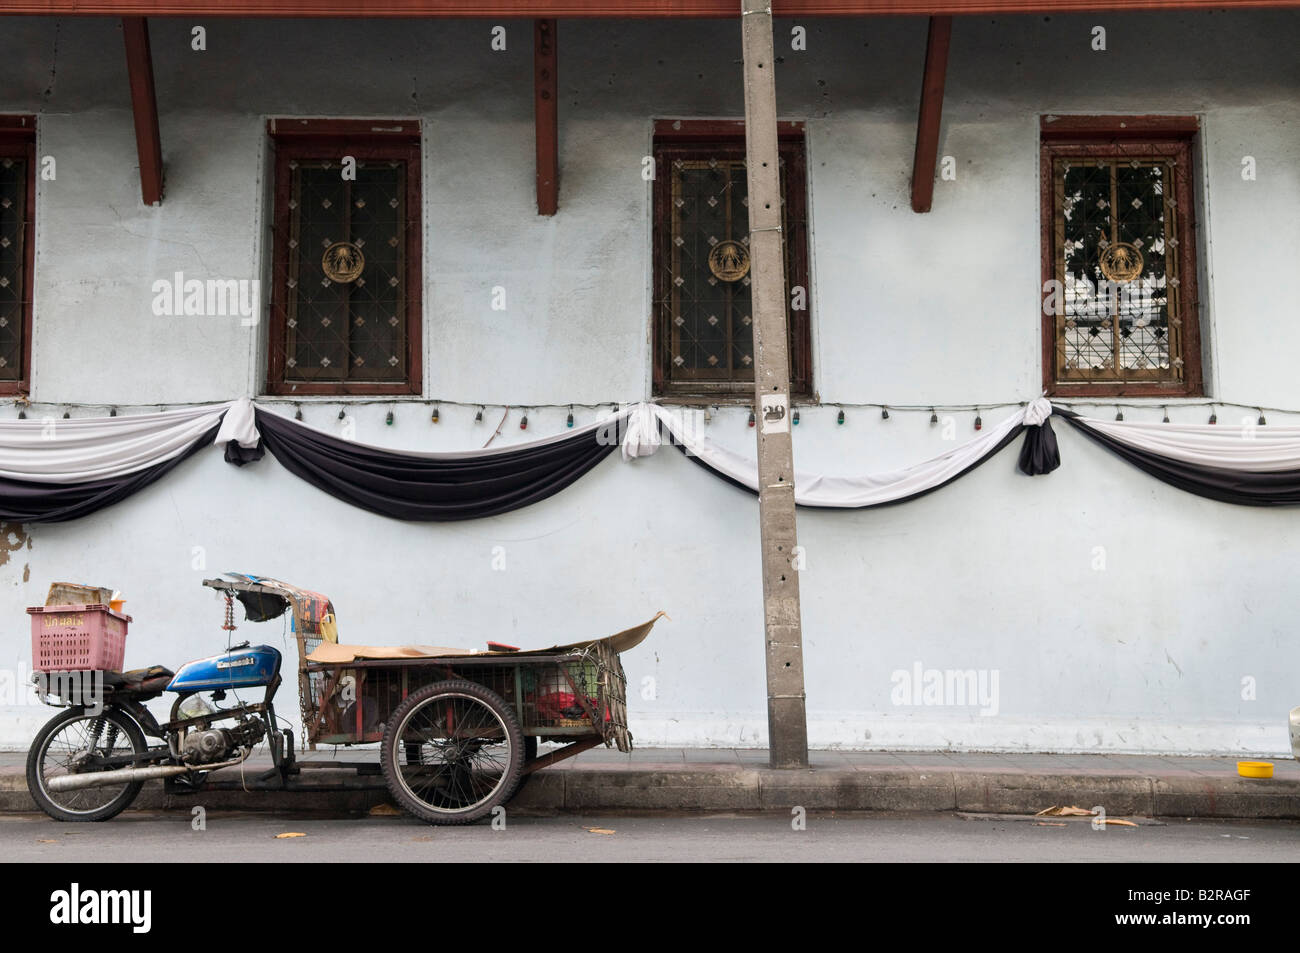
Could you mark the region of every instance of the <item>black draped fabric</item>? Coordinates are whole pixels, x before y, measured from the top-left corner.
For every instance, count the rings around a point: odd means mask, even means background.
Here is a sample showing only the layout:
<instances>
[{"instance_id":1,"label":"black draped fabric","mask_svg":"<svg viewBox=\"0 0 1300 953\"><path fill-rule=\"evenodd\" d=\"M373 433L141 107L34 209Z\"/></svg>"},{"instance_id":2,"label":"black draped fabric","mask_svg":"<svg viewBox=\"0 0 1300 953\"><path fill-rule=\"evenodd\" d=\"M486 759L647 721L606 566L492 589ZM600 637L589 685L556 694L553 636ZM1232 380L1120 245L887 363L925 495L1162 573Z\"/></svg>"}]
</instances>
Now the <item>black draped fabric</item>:
<instances>
[{"instance_id":1,"label":"black draped fabric","mask_svg":"<svg viewBox=\"0 0 1300 953\"><path fill-rule=\"evenodd\" d=\"M412 521L455 521L505 513L546 499L578 480L615 449L616 443L608 439L608 428L596 428L538 446L455 459L435 459L368 447L325 434L271 413L256 410L256 421L263 445L286 469L337 499L381 515Z\"/></svg>"},{"instance_id":2,"label":"black draped fabric","mask_svg":"<svg viewBox=\"0 0 1300 953\"><path fill-rule=\"evenodd\" d=\"M67 521L85 516L118 502L159 479L189 457L215 440L219 426L213 426L182 453L160 464L122 476L74 483L55 484L0 478L0 519L26 523Z\"/></svg>"},{"instance_id":3,"label":"black draped fabric","mask_svg":"<svg viewBox=\"0 0 1300 953\"><path fill-rule=\"evenodd\" d=\"M248 463L258 461L264 456L265 450L263 441L259 439L257 446L250 448L242 447L236 440L227 441L224 450L224 458L226 462L241 467Z\"/></svg>"},{"instance_id":4,"label":"black draped fabric","mask_svg":"<svg viewBox=\"0 0 1300 953\"><path fill-rule=\"evenodd\" d=\"M972 472L1015 440L1022 432L1027 431L1026 444L1022 449L1018 465L1022 471L1031 476L1049 473L1059 467L1060 461L1055 435L1045 420L1041 426L1020 425L1014 428L985 454L965 469L940 483L899 499L853 507L836 507L799 503L800 508L817 509L865 509L896 505L918 499L943 487ZM756 489L710 466L708 462L688 449L669 434L664 437L677 446L691 461L712 474L753 495L759 495ZM1046 431L1047 437L1043 438L1037 431ZM1031 449L1030 441L1037 441Z\"/></svg>"},{"instance_id":5,"label":"black draped fabric","mask_svg":"<svg viewBox=\"0 0 1300 953\"><path fill-rule=\"evenodd\" d=\"M1027 426L1018 462L1019 471L1031 476L1047 474L1060 467L1060 457L1057 439L1048 416L1039 426Z\"/></svg>"},{"instance_id":6,"label":"black draped fabric","mask_svg":"<svg viewBox=\"0 0 1300 953\"><path fill-rule=\"evenodd\" d=\"M1090 427L1084 418L1071 411L1057 408L1055 412L1090 439L1156 478L1193 494L1237 505L1274 506L1300 503L1300 470L1265 472L1248 472L1189 463L1161 456L1152 452L1130 446Z\"/></svg>"}]
</instances>

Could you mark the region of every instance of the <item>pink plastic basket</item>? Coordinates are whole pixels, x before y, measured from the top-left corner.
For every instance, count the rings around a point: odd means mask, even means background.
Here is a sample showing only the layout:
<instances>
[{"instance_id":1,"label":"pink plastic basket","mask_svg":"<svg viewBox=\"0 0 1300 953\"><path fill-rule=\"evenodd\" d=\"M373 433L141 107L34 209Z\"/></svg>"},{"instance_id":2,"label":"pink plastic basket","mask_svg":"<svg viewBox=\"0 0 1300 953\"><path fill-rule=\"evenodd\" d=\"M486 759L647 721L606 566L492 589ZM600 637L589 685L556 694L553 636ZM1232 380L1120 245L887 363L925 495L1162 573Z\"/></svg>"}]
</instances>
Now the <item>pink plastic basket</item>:
<instances>
[{"instance_id":1,"label":"pink plastic basket","mask_svg":"<svg viewBox=\"0 0 1300 953\"><path fill-rule=\"evenodd\" d=\"M132 618L101 604L89 605L65 605L30 607L26 610L31 616L33 670L43 672L102 670L121 671L123 663L128 625Z\"/></svg>"}]
</instances>

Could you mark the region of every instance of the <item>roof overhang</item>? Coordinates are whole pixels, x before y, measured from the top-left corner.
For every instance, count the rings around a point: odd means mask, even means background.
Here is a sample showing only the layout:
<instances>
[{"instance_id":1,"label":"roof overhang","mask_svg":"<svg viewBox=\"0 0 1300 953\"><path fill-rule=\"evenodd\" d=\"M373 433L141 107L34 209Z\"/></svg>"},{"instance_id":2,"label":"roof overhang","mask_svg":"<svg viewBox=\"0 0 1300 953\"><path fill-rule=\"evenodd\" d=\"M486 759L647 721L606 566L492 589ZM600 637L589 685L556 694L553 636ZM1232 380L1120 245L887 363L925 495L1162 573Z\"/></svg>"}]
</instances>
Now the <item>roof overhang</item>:
<instances>
[{"instance_id":1,"label":"roof overhang","mask_svg":"<svg viewBox=\"0 0 1300 953\"><path fill-rule=\"evenodd\" d=\"M573 18L739 18L740 0L483 0L474 3L463 0L0 0L0 15L31 15L145 17L185 16L226 17L467 18L484 17ZM1198 9L1238 10L1300 7L1300 0L1060 0L773 0L773 15L780 17L1007 14L1193 10Z\"/></svg>"}]
</instances>

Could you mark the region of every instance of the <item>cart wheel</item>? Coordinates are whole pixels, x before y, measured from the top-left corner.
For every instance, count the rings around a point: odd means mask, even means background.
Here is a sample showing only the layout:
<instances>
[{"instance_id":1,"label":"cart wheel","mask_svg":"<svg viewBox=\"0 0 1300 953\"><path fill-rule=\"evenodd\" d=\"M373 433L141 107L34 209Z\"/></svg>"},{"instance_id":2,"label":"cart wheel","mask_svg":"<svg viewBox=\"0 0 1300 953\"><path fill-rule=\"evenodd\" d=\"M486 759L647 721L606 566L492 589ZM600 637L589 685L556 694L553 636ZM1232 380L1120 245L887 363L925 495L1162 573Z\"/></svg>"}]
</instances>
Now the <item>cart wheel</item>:
<instances>
[{"instance_id":1,"label":"cart wheel","mask_svg":"<svg viewBox=\"0 0 1300 953\"><path fill-rule=\"evenodd\" d=\"M117 709L109 708L94 716L79 707L70 709L54 718L43 727L30 748L26 767L27 785L33 800L51 818L61 821L103 821L114 817L131 804L144 785L141 781L55 792L47 791L46 780L58 775L108 770L95 764L105 757L130 753L141 755L147 751L147 744L142 731L133 719Z\"/></svg>"},{"instance_id":2,"label":"cart wheel","mask_svg":"<svg viewBox=\"0 0 1300 953\"><path fill-rule=\"evenodd\" d=\"M524 739L514 711L498 694L479 684L465 680L451 680L425 686L410 695L391 713L381 747L381 765L390 792L401 806L416 817L434 824L463 824L479 820L510 799L517 787L524 761Z\"/></svg>"}]
</instances>

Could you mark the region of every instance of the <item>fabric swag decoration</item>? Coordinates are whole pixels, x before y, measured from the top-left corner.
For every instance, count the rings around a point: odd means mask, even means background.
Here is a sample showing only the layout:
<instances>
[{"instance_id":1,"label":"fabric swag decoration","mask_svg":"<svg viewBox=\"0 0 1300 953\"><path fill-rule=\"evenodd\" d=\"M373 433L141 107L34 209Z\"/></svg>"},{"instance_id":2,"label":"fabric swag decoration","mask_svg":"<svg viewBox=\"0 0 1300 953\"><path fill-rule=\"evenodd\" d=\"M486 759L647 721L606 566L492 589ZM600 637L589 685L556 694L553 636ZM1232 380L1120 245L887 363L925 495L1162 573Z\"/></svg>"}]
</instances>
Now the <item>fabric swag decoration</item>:
<instances>
[{"instance_id":1,"label":"fabric swag decoration","mask_svg":"<svg viewBox=\"0 0 1300 953\"><path fill-rule=\"evenodd\" d=\"M625 461L654 454L666 439L704 470L751 493L758 492L755 457L716 445L695 422L701 415L648 403L635 404L585 427L522 444L459 452L402 452L346 440L241 400L219 404L123 417L0 421L0 520L28 523L70 520L96 512L155 482L203 447L215 442L236 467L255 463L268 452L287 470L341 501L394 519L428 521L463 520L506 513L551 497L590 472L618 446ZM1047 474L1060 467L1060 453L1050 419L1055 414L1093 441L1156 478L1193 494L1233 504L1268 506L1300 503L1300 427L1194 425L1089 419L1040 397L969 441L912 466L866 475L795 472L796 502L803 507L857 509L901 503L922 497L970 473L1023 434L1017 468L1027 475Z\"/></svg>"}]
</instances>

